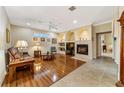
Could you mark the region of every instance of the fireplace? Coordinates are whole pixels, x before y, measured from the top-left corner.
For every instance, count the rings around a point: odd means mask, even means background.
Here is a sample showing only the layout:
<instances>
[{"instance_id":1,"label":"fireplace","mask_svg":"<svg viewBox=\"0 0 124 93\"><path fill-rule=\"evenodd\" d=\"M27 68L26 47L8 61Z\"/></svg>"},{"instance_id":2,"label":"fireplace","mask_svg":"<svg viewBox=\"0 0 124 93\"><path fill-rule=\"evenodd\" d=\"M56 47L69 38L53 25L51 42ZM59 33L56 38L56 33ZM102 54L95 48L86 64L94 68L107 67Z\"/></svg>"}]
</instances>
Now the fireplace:
<instances>
[{"instance_id":1,"label":"fireplace","mask_svg":"<svg viewBox=\"0 0 124 93\"><path fill-rule=\"evenodd\" d=\"M80 54L88 55L88 44L77 44L77 53Z\"/></svg>"}]
</instances>

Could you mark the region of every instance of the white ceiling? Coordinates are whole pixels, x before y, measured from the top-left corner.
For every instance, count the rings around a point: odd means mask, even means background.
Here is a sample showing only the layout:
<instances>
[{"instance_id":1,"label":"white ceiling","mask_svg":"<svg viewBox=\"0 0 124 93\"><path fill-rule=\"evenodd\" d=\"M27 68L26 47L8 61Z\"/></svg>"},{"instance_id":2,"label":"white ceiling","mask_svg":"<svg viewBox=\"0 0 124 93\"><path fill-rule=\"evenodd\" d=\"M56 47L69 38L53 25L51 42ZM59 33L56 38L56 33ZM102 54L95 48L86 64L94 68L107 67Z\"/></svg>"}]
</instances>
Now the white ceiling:
<instances>
[{"instance_id":1,"label":"white ceiling","mask_svg":"<svg viewBox=\"0 0 124 93\"><path fill-rule=\"evenodd\" d=\"M48 30L49 30L49 23L50 21L52 25L57 28L57 32L61 32L70 30L76 28L80 27L81 26L90 24L95 23L103 22L105 21L112 20L114 7L106 6L76 6L77 9L73 11L68 10L68 8L71 6L8 6L4 7L8 15L9 19L11 23L11 24L16 25L33 28L37 29ZM73 20L77 20L77 23L75 24L74 25ZM28 22L32 25L26 25L26 24Z\"/></svg>"}]
</instances>

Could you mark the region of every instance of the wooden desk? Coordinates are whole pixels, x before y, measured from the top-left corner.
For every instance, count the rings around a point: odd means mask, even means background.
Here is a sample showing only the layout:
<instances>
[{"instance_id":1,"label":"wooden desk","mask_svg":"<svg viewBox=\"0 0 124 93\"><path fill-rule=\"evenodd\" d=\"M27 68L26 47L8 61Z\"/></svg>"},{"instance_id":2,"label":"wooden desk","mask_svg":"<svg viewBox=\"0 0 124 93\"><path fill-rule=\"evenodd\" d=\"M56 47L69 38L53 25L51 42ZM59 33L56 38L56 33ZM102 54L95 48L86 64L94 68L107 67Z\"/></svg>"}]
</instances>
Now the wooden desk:
<instances>
[{"instance_id":1,"label":"wooden desk","mask_svg":"<svg viewBox=\"0 0 124 93\"><path fill-rule=\"evenodd\" d=\"M19 67L24 66L28 66L26 65L30 66L30 71L33 75L34 73L34 62L35 62L34 58L29 57L25 57L27 58L23 58L25 59L23 60L16 59L9 64L9 68L8 77L8 82L12 83L11 82L13 81L13 76L15 72L16 74L16 68Z\"/></svg>"}]
</instances>

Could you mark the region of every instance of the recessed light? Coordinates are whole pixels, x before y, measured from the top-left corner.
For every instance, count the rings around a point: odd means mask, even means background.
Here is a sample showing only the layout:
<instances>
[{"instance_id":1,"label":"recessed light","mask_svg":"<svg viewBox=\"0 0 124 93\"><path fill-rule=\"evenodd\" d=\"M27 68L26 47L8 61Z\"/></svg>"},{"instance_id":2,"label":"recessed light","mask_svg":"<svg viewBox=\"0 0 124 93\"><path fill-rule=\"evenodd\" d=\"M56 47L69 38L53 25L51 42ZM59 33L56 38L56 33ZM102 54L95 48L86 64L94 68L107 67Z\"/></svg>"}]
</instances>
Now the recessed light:
<instances>
[{"instance_id":1,"label":"recessed light","mask_svg":"<svg viewBox=\"0 0 124 93\"><path fill-rule=\"evenodd\" d=\"M76 24L77 22L77 20L73 20L73 23Z\"/></svg>"},{"instance_id":2,"label":"recessed light","mask_svg":"<svg viewBox=\"0 0 124 93\"><path fill-rule=\"evenodd\" d=\"M26 25L30 26L31 25L28 21L26 24Z\"/></svg>"}]
</instances>

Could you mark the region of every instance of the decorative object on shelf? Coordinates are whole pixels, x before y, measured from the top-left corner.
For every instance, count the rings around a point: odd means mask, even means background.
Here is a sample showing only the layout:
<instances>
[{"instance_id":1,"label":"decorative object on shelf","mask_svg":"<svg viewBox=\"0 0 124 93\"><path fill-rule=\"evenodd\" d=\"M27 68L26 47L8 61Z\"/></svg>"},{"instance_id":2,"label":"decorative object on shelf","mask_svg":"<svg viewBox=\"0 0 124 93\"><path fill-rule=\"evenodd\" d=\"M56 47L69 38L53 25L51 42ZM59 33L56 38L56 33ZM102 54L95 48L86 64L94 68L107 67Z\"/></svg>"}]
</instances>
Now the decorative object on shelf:
<instances>
[{"instance_id":1,"label":"decorative object on shelf","mask_svg":"<svg viewBox=\"0 0 124 93\"><path fill-rule=\"evenodd\" d=\"M27 42L23 40L19 40L18 42L17 40L16 46L18 49L20 53L20 60L23 60L23 50L26 49L27 49L28 45L28 43Z\"/></svg>"},{"instance_id":2,"label":"decorative object on shelf","mask_svg":"<svg viewBox=\"0 0 124 93\"><path fill-rule=\"evenodd\" d=\"M79 40L89 40L89 34L87 30L81 30L81 32L79 34Z\"/></svg>"},{"instance_id":3,"label":"decorative object on shelf","mask_svg":"<svg viewBox=\"0 0 124 93\"><path fill-rule=\"evenodd\" d=\"M64 47L60 47L59 50L61 51L65 51L65 48Z\"/></svg>"},{"instance_id":4,"label":"decorative object on shelf","mask_svg":"<svg viewBox=\"0 0 124 93\"><path fill-rule=\"evenodd\" d=\"M82 40L81 36L80 38L80 42Z\"/></svg>"},{"instance_id":5,"label":"decorative object on shelf","mask_svg":"<svg viewBox=\"0 0 124 93\"><path fill-rule=\"evenodd\" d=\"M52 38L52 44L57 44L57 38Z\"/></svg>"},{"instance_id":6,"label":"decorative object on shelf","mask_svg":"<svg viewBox=\"0 0 124 93\"><path fill-rule=\"evenodd\" d=\"M10 43L10 32L8 28L6 30L6 43Z\"/></svg>"},{"instance_id":7,"label":"decorative object on shelf","mask_svg":"<svg viewBox=\"0 0 124 93\"><path fill-rule=\"evenodd\" d=\"M61 46L65 46L65 43L63 42L58 44Z\"/></svg>"}]
</instances>

